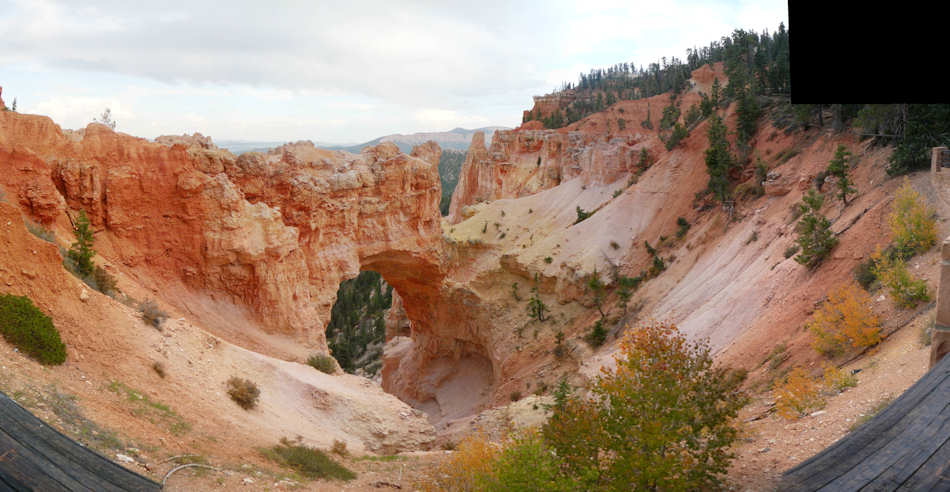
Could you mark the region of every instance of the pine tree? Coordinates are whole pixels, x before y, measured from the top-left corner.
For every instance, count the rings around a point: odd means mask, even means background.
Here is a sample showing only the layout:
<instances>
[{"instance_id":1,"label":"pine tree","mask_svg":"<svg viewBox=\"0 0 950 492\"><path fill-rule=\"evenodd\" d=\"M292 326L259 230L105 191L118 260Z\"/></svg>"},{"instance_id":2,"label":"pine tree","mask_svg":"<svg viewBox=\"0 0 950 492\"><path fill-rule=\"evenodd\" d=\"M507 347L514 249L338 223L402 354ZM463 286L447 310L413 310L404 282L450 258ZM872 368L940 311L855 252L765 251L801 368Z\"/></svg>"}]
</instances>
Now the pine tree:
<instances>
[{"instance_id":1,"label":"pine tree","mask_svg":"<svg viewBox=\"0 0 950 492\"><path fill-rule=\"evenodd\" d=\"M75 263L77 272L82 278L90 275L94 272L95 266L92 260L96 253L93 248L94 238L90 222L84 211L82 209L77 219L74 232L77 240L72 244L71 248L68 252L67 257Z\"/></svg>"},{"instance_id":2,"label":"pine tree","mask_svg":"<svg viewBox=\"0 0 950 492\"><path fill-rule=\"evenodd\" d=\"M752 89L746 89L737 94L738 102L736 110L737 114L737 129L738 141L743 144L747 144L755 133L759 116L761 112Z\"/></svg>"},{"instance_id":3,"label":"pine tree","mask_svg":"<svg viewBox=\"0 0 950 492\"><path fill-rule=\"evenodd\" d=\"M719 116L714 116L710 122L708 130L709 147L705 153L705 160L710 177L708 187L719 201L724 201L728 196L729 179L728 175L734 164L734 160L730 152L730 145L726 137L727 129Z\"/></svg>"},{"instance_id":4,"label":"pine tree","mask_svg":"<svg viewBox=\"0 0 950 492\"><path fill-rule=\"evenodd\" d=\"M717 76L714 80L711 90L710 100L713 108L717 107L722 104L721 93L721 86Z\"/></svg>"},{"instance_id":5,"label":"pine tree","mask_svg":"<svg viewBox=\"0 0 950 492\"><path fill-rule=\"evenodd\" d=\"M837 185L838 191L836 196L846 205L848 204L847 195L856 193L857 190L852 186L853 184L848 177L849 163L848 161L851 154L844 145L839 145L833 158L830 162L827 170L827 174L837 177Z\"/></svg>"},{"instance_id":6,"label":"pine tree","mask_svg":"<svg viewBox=\"0 0 950 492\"><path fill-rule=\"evenodd\" d=\"M802 250L794 259L799 263L813 269L818 266L837 244L838 240L830 229L831 222L819 212L825 198L812 188L803 198L803 202L800 206L803 213L796 227L798 237L796 241Z\"/></svg>"}]
</instances>

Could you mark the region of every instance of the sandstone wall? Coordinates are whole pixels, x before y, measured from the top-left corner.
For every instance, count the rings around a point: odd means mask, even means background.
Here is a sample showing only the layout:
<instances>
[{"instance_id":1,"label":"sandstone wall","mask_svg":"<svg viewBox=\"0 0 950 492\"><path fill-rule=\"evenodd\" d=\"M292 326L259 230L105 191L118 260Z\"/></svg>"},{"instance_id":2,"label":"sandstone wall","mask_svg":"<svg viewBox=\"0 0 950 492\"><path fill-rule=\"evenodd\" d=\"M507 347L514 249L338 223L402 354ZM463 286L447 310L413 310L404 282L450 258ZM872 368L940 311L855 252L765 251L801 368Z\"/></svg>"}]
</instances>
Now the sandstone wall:
<instances>
[{"instance_id":1,"label":"sandstone wall","mask_svg":"<svg viewBox=\"0 0 950 492\"><path fill-rule=\"evenodd\" d=\"M377 270L411 302L408 312L424 324L427 316L413 310L412 305L429 305L440 281L438 201L441 193L437 170L440 148L432 143L418 147L411 157L399 152L394 144L382 144L357 155L319 150L308 143L291 144L266 155L251 153L237 157L216 148L200 135L159 140L192 144L163 145L115 132L95 123L78 132L64 132L48 118L9 112L0 114L0 185L37 221L66 228L80 208L86 211L100 236L115 245L113 260L157 279L242 307L252 314L248 329L288 335L317 350L326 350L324 331L340 280L355 276L361 268ZM188 311L189 296L180 296L184 311Z\"/></svg>"}]
</instances>

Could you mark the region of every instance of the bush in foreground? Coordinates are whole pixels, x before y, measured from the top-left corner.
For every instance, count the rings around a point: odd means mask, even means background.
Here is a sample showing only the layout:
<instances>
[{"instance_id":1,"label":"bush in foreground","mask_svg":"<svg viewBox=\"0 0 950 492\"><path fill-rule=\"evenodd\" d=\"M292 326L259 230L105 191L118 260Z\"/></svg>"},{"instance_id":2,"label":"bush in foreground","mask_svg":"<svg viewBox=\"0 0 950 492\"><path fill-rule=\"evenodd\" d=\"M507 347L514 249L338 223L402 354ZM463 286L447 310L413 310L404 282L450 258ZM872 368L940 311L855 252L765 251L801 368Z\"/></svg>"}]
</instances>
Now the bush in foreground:
<instances>
[{"instance_id":1,"label":"bush in foreground","mask_svg":"<svg viewBox=\"0 0 950 492\"><path fill-rule=\"evenodd\" d=\"M491 473L494 462L498 454L498 448L489 441L487 435L479 431L467 436L460 441L451 455L437 466L426 482L417 485L425 491L467 491L480 490Z\"/></svg>"},{"instance_id":2,"label":"bush in foreground","mask_svg":"<svg viewBox=\"0 0 950 492\"><path fill-rule=\"evenodd\" d=\"M258 401L260 393L259 389L255 383L249 380L235 377L231 377L227 382L229 395L233 401L246 410L254 408Z\"/></svg>"},{"instance_id":3,"label":"bush in foreground","mask_svg":"<svg viewBox=\"0 0 950 492\"><path fill-rule=\"evenodd\" d=\"M583 490L706 490L718 487L734 455L728 450L737 436L735 417L747 399L739 389L745 373L714 366L708 345L689 342L672 324L658 323L640 327L630 332L622 341L616 368L606 371L596 380L590 399L573 398L559 391L553 413L543 430L544 441L556 452L564 478L574 479Z\"/></svg>"},{"instance_id":4,"label":"bush in foreground","mask_svg":"<svg viewBox=\"0 0 950 492\"><path fill-rule=\"evenodd\" d=\"M60 336L51 319L36 307L28 297L1 294L0 299L0 331L5 339L27 355L46 365L58 365L66 361L66 348Z\"/></svg>"},{"instance_id":5,"label":"bush in foreground","mask_svg":"<svg viewBox=\"0 0 950 492\"><path fill-rule=\"evenodd\" d=\"M356 474L336 462L321 450L301 445L301 442L293 442L283 437L279 445L260 451L267 458L289 468L310 479L325 479L350 480L355 478Z\"/></svg>"},{"instance_id":6,"label":"bush in foreground","mask_svg":"<svg viewBox=\"0 0 950 492\"><path fill-rule=\"evenodd\" d=\"M499 451L494 456L490 471L478 477L475 489L496 492L521 491L567 491L580 490L576 481L560 474L560 464L553 450L544 440L537 430L530 430L513 438Z\"/></svg>"}]
</instances>

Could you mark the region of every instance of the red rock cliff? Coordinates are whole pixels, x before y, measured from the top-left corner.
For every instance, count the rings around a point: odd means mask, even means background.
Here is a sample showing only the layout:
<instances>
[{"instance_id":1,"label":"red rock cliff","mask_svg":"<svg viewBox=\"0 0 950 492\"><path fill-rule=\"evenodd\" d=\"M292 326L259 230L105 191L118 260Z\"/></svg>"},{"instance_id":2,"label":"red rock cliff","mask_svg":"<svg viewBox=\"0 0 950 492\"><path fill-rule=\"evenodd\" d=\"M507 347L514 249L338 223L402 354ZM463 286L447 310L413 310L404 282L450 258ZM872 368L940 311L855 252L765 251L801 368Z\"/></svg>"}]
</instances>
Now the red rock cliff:
<instances>
[{"instance_id":1,"label":"red rock cliff","mask_svg":"<svg viewBox=\"0 0 950 492\"><path fill-rule=\"evenodd\" d=\"M400 153L394 144L382 144L357 155L315 149L311 143L290 144L265 155L253 153L237 157L214 147L202 136L170 139L194 145L164 145L118 133L96 123L78 132L63 131L47 117L0 112L0 187L38 222L68 227L67 215L84 208L96 228L98 239L113 244L114 261L157 280L168 290L192 293L173 296L183 310L201 314L214 310L207 305L235 305L246 311L249 327L217 326L231 333L255 329L289 335L317 350L326 350L324 331L339 281L356 275L361 268L377 270L401 292L406 292L407 310L425 325L426 316L413 311L413 306L427 306L440 281L438 201L441 189L436 167L441 149L433 143L422 145L411 156Z\"/></svg>"}]
</instances>

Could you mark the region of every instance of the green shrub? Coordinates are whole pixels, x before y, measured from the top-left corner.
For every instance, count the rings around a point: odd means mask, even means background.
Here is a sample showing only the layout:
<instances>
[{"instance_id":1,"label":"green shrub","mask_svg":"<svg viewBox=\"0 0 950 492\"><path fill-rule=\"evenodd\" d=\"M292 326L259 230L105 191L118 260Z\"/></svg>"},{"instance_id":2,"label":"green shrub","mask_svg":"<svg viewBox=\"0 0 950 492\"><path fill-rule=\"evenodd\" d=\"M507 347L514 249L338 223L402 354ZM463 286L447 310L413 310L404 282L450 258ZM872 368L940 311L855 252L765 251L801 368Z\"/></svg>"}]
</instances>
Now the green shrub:
<instances>
[{"instance_id":1,"label":"green shrub","mask_svg":"<svg viewBox=\"0 0 950 492\"><path fill-rule=\"evenodd\" d=\"M687 137L688 133L687 129L678 123L676 123L670 136L665 145L667 150L671 150L677 146L681 140Z\"/></svg>"},{"instance_id":2,"label":"green shrub","mask_svg":"<svg viewBox=\"0 0 950 492\"><path fill-rule=\"evenodd\" d=\"M884 286L888 288L891 295L899 306L903 308L914 308L918 303L929 301L931 297L926 282L922 279L917 278L907 270L904 260L898 257L890 258L878 250L873 257L874 264L872 271Z\"/></svg>"},{"instance_id":3,"label":"green shrub","mask_svg":"<svg viewBox=\"0 0 950 492\"><path fill-rule=\"evenodd\" d=\"M261 451L262 456L291 469L304 476L311 479L334 479L346 481L356 478L356 474L339 464L323 452L315 448L304 446L297 442L292 442L283 437L278 445Z\"/></svg>"},{"instance_id":4,"label":"green shrub","mask_svg":"<svg viewBox=\"0 0 950 492\"><path fill-rule=\"evenodd\" d=\"M229 395L233 401L246 410L254 408L258 401L260 393L259 389L255 383L249 380L235 377L231 377L227 383Z\"/></svg>"},{"instance_id":5,"label":"green shrub","mask_svg":"<svg viewBox=\"0 0 950 492\"><path fill-rule=\"evenodd\" d=\"M691 227L691 224L683 217L678 217L677 224L679 228L676 233L676 238L683 238Z\"/></svg>"},{"instance_id":6,"label":"green shrub","mask_svg":"<svg viewBox=\"0 0 950 492\"><path fill-rule=\"evenodd\" d=\"M36 307L28 297L1 294L0 299L0 330L7 341L29 356L46 365L58 365L66 361L66 348L60 336L51 319Z\"/></svg>"},{"instance_id":7,"label":"green shrub","mask_svg":"<svg viewBox=\"0 0 950 492\"><path fill-rule=\"evenodd\" d=\"M808 194L804 196L802 209L804 213L797 224L796 229L798 236L796 240L802 251L794 258L799 263L813 269L817 267L831 252L837 244L838 240L830 229L831 224L829 220L819 213L823 203L824 197L810 189Z\"/></svg>"},{"instance_id":8,"label":"green shrub","mask_svg":"<svg viewBox=\"0 0 950 492\"><path fill-rule=\"evenodd\" d=\"M540 434L535 431L529 431L512 439L492 460L489 473L477 475L476 481L477 485L476 489L491 492L501 492L568 491L579 490L575 481L560 474L560 463L550 446L546 444Z\"/></svg>"},{"instance_id":9,"label":"green shrub","mask_svg":"<svg viewBox=\"0 0 950 492\"><path fill-rule=\"evenodd\" d=\"M784 257L787 259L791 257L796 254L799 250L799 246L796 244L792 244L785 249L784 253Z\"/></svg>"},{"instance_id":10,"label":"green shrub","mask_svg":"<svg viewBox=\"0 0 950 492\"><path fill-rule=\"evenodd\" d=\"M332 356L321 354L313 354L307 359L307 364L324 373L329 374L333 374L336 370L336 366L337 364L335 360Z\"/></svg>"},{"instance_id":11,"label":"green shrub","mask_svg":"<svg viewBox=\"0 0 950 492\"><path fill-rule=\"evenodd\" d=\"M853 274L856 282L863 288L868 291L870 291L875 281L877 281L877 277L874 271L874 264L873 260L869 259L866 261L862 262L855 267Z\"/></svg>"},{"instance_id":12,"label":"green shrub","mask_svg":"<svg viewBox=\"0 0 950 492\"><path fill-rule=\"evenodd\" d=\"M544 262L548 264L550 264L553 262L553 258L549 256L548 256L544 258Z\"/></svg>"},{"instance_id":13,"label":"green shrub","mask_svg":"<svg viewBox=\"0 0 950 492\"><path fill-rule=\"evenodd\" d=\"M615 369L605 369L593 384L592 395L586 398L572 396L564 384L557 390L551 416L543 428L543 438L560 463L556 468L565 476L578 481L572 490L708 490L720 488L722 480L734 455L729 448L739 435L735 426L737 413L747 400L739 389L745 377L744 373L714 366L708 345L690 342L671 325L655 324L629 330L621 345Z\"/></svg>"},{"instance_id":14,"label":"green shrub","mask_svg":"<svg viewBox=\"0 0 950 492\"><path fill-rule=\"evenodd\" d=\"M577 218L574 224L577 224L590 217L594 212L590 212L584 211L581 207L577 206L576 209Z\"/></svg>"},{"instance_id":15,"label":"green shrub","mask_svg":"<svg viewBox=\"0 0 950 492\"><path fill-rule=\"evenodd\" d=\"M596 322L592 330L585 337L585 341L592 347L597 348L604 344L606 340L607 332L603 325L603 320L601 319Z\"/></svg>"}]
</instances>

